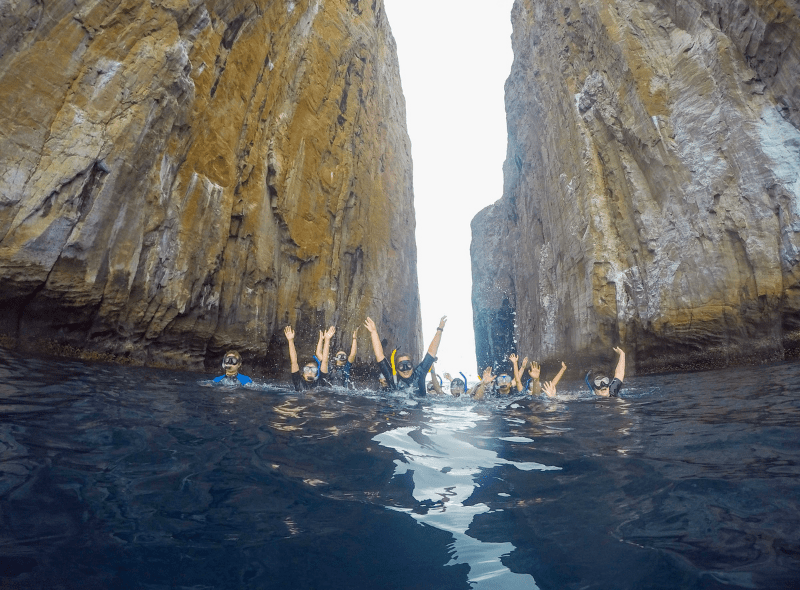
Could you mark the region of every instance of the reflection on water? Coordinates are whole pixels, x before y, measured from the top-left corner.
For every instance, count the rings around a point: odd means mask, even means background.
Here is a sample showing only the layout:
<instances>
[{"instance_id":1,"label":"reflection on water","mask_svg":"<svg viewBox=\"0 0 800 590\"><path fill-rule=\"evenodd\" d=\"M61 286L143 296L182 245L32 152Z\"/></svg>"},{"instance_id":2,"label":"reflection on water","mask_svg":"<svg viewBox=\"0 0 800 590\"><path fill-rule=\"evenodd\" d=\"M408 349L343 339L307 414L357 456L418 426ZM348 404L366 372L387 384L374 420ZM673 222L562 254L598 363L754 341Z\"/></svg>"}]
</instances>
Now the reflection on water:
<instances>
[{"instance_id":1,"label":"reflection on water","mask_svg":"<svg viewBox=\"0 0 800 590\"><path fill-rule=\"evenodd\" d=\"M0 588L131 589L409 589L676 590L796 589L800 568L800 363L714 372L629 379L622 399L594 400L581 384L561 384L558 400L522 398L497 400L424 399L369 391L321 390L299 393L282 384L261 383L249 388L209 386L196 374L22 358L0 349Z\"/></svg>"},{"instance_id":2,"label":"reflection on water","mask_svg":"<svg viewBox=\"0 0 800 590\"><path fill-rule=\"evenodd\" d=\"M401 458L396 461L395 476L413 472L413 497L420 505L410 508L398 508L411 514L417 521L451 533L453 537L451 565L462 563L469 565L469 581L472 588L538 589L531 575L514 573L502 564L501 557L510 554L514 548L511 543L482 542L466 533L476 514L490 513L490 508L482 503L467 504L478 484L476 480L484 470L499 466L510 465L522 471L536 470L540 471L555 470L560 468L532 462L514 462L500 458L495 451L475 445L471 434L477 423L488 419L480 415L471 407L444 407L434 406L426 409L423 426L397 428L377 435L374 440L401 453Z\"/></svg>"}]
</instances>

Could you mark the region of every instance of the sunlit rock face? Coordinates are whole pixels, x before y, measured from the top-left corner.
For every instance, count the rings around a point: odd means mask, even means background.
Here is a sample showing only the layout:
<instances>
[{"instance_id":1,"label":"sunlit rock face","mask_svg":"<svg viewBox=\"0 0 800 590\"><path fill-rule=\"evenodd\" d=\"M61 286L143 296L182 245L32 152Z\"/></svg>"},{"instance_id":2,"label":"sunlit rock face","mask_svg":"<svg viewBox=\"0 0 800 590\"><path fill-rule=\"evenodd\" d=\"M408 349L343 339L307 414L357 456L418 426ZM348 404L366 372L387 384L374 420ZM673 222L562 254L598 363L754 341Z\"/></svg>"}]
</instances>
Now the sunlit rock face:
<instances>
[{"instance_id":1,"label":"sunlit rock face","mask_svg":"<svg viewBox=\"0 0 800 590\"><path fill-rule=\"evenodd\" d=\"M46 342L153 364L196 367L217 363L223 350L238 347L248 363L259 363L265 373L287 368L283 326L296 326L300 357L310 358L319 328L335 323L338 341L349 349L353 330L370 314L390 344L421 350L410 151L394 41L380 0L217 1L209 0L24 1L3 3L0 21L0 334L28 343ZM368 333L361 331L359 357L369 358Z\"/></svg>"},{"instance_id":2,"label":"sunlit rock face","mask_svg":"<svg viewBox=\"0 0 800 590\"><path fill-rule=\"evenodd\" d=\"M800 323L800 4L793 0L685 0L677 3L664 0L517 0L512 13L514 64L505 88L509 138L502 199L473 219L473 292L478 362L484 365L515 348L540 360L562 360L576 368L614 359L613 345L628 350L629 367L641 372L710 366L781 358L797 351ZM480 321L496 316L515 318L513 334L496 351L498 325Z\"/></svg>"}]
</instances>

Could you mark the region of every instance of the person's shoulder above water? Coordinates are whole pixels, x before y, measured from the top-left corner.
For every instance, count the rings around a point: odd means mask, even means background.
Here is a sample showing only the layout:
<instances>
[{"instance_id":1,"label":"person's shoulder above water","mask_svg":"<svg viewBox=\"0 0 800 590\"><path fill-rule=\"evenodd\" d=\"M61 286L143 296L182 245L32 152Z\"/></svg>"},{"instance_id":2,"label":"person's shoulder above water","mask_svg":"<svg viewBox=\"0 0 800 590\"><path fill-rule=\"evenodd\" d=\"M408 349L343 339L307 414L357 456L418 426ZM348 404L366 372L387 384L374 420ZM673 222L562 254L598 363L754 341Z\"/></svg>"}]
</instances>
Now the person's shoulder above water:
<instances>
[{"instance_id":1,"label":"person's shoulder above water","mask_svg":"<svg viewBox=\"0 0 800 590\"><path fill-rule=\"evenodd\" d=\"M614 371L614 378L608 376L602 371L593 369L588 372L585 379L587 384L592 392L601 397L617 397L622 387L625 374L625 353L619 346L613 349L618 356L617 364Z\"/></svg>"},{"instance_id":2,"label":"person's shoulder above water","mask_svg":"<svg viewBox=\"0 0 800 590\"><path fill-rule=\"evenodd\" d=\"M239 373L242 363L241 356L236 350L231 350L226 352L223 358L222 365L225 374L214 379L214 383L236 384L245 385L252 382L252 379Z\"/></svg>"},{"instance_id":3,"label":"person's shoulder above water","mask_svg":"<svg viewBox=\"0 0 800 590\"><path fill-rule=\"evenodd\" d=\"M218 383L227 381L231 381L234 379L236 379L240 385L246 385L253 382L251 378L242 374L238 374L234 377L230 377L227 375L223 375L218 377L213 380L213 382Z\"/></svg>"}]
</instances>

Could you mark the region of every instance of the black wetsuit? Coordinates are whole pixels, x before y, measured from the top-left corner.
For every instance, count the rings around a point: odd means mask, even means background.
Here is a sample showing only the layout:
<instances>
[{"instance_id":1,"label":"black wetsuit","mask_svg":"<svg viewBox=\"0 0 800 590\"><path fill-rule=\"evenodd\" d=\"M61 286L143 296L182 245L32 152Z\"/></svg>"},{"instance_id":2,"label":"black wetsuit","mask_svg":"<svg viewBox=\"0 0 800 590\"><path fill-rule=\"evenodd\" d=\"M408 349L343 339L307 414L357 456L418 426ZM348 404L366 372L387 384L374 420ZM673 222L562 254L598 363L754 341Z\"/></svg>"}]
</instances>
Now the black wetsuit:
<instances>
[{"instance_id":1,"label":"black wetsuit","mask_svg":"<svg viewBox=\"0 0 800 590\"><path fill-rule=\"evenodd\" d=\"M435 360L436 359L427 352L423 360L413 371L410 377L406 379L397 374L397 382L395 383L391 368L389 361L385 358L378 363L380 369L391 389L400 390L408 388L415 389L415 394L419 396L426 396L426 391L425 378Z\"/></svg>"},{"instance_id":2,"label":"black wetsuit","mask_svg":"<svg viewBox=\"0 0 800 590\"><path fill-rule=\"evenodd\" d=\"M614 378L609 385L609 396L614 397L618 397L619 392L623 386L623 382L617 378Z\"/></svg>"},{"instance_id":3,"label":"black wetsuit","mask_svg":"<svg viewBox=\"0 0 800 590\"><path fill-rule=\"evenodd\" d=\"M334 365L330 367L327 379L329 385L345 387L349 387L352 383L350 378L351 364L348 360L343 366L338 366Z\"/></svg>"},{"instance_id":4,"label":"black wetsuit","mask_svg":"<svg viewBox=\"0 0 800 590\"><path fill-rule=\"evenodd\" d=\"M296 391L303 391L316 388L320 386L322 380L328 378L328 373L320 372L320 377L316 380L312 382L309 382L303 379L300 371L296 371L291 374L294 387Z\"/></svg>"}]
</instances>

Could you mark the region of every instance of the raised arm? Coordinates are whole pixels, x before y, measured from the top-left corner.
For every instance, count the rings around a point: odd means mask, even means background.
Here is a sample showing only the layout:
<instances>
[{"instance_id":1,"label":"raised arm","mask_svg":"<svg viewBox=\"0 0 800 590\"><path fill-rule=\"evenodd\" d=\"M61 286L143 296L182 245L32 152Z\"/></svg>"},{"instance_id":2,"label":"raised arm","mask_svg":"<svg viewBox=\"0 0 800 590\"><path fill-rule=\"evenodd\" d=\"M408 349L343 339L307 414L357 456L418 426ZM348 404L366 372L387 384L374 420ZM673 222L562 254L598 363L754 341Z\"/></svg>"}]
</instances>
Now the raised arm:
<instances>
[{"instance_id":1,"label":"raised arm","mask_svg":"<svg viewBox=\"0 0 800 590\"><path fill-rule=\"evenodd\" d=\"M315 351L315 355L320 362L323 354L323 347L324 335L322 330L320 330L318 340Z\"/></svg>"},{"instance_id":2,"label":"raised arm","mask_svg":"<svg viewBox=\"0 0 800 590\"><path fill-rule=\"evenodd\" d=\"M371 318L367 317L364 323L365 327L369 331L372 345L376 360L379 364L385 357L382 345L377 330L377 328L374 322Z\"/></svg>"},{"instance_id":3,"label":"raised arm","mask_svg":"<svg viewBox=\"0 0 800 590\"><path fill-rule=\"evenodd\" d=\"M523 390L522 377L519 365L518 364L518 356L514 353L509 354L509 359L511 362L515 381L517 389L520 393ZM522 366L525 367L527 364L528 359L526 356L523 360Z\"/></svg>"},{"instance_id":4,"label":"raised arm","mask_svg":"<svg viewBox=\"0 0 800 590\"><path fill-rule=\"evenodd\" d=\"M294 373L299 372L299 368L295 346L294 341L295 334L291 326L286 326L284 332L288 342L291 368L291 372Z\"/></svg>"},{"instance_id":5,"label":"raised arm","mask_svg":"<svg viewBox=\"0 0 800 590\"><path fill-rule=\"evenodd\" d=\"M447 316L443 316L440 321L439 327L437 328L436 333L431 342L427 351L431 356L436 357L437 353L444 327L447 320Z\"/></svg>"},{"instance_id":6,"label":"raised arm","mask_svg":"<svg viewBox=\"0 0 800 590\"><path fill-rule=\"evenodd\" d=\"M481 381L470 389L468 394L478 401L484 397L486 387L496 378L492 373L492 367L490 366L484 370Z\"/></svg>"},{"instance_id":7,"label":"raised arm","mask_svg":"<svg viewBox=\"0 0 800 590\"><path fill-rule=\"evenodd\" d=\"M357 338L358 328L353 332L353 335L350 353L348 357L348 362L353 363L355 360L357 352Z\"/></svg>"},{"instance_id":8,"label":"raised arm","mask_svg":"<svg viewBox=\"0 0 800 590\"><path fill-rule=\"evenodd\" d=\"M558 383L562 377L566 370L566 365L562 360L561 367L561 368L557 374L552 380L551 382L553 387L555 387Z\"/></svg>"},{"instance_id":9,"label":"raised arm","mask_svg":"<svg viewBox=\"0 0 800 590\"><path fill-rule=\"evenodd\" d=\"M531 389L532 394L537 395L541 394L542 388L540 378L540 367L537 362L533 361L529 370L529 374L533 382Z\"/></svg>"},{"instance_id":10,"label":"raised arm","mask_svg":"<svg viewBox=\"0 0 800 590\"><path fill-rule=\"evenodd\" d=\"M555 398L557 393L556 390L556 386L562 377L566 369L566 365L562 360L562 365L560 370L557 374L552 381L545 382L542 386L542 389L548 397Z\"/></svg>"},{"instance_id":11,"label":"raised arm","mask_svg":"<svg viewBox=\"0 0 800 590\"><path fill-rule=\"evenodd\" d=\"M618 361L615 370L614 378L624 381L625 371L625 353L620 347L616 347L613 349L619 356Z\"/></svg>"},{"instance_id":12,"label":"raised arm","mask_svg":"<svg viewBox=\"0 0 800 590\"><path fill-rule=\"evenodd\" d=\"M324 342L322 354L320 364L320 373L328 373L328 369L330 346L330 342L335 333L335 326L331 326L324 334L323 338Z\"/></svg>"},{"instance_id":13,"label":"raised arm","mask_svg":"<svg viewBox=\"0 0 800 590\"><path fill-rule=\"evenodd\" d=\"M436 393L440 395L443 393L439 379L436 373L433 364L430 371L433 388Z\"/></svg>"}]
</instances>

